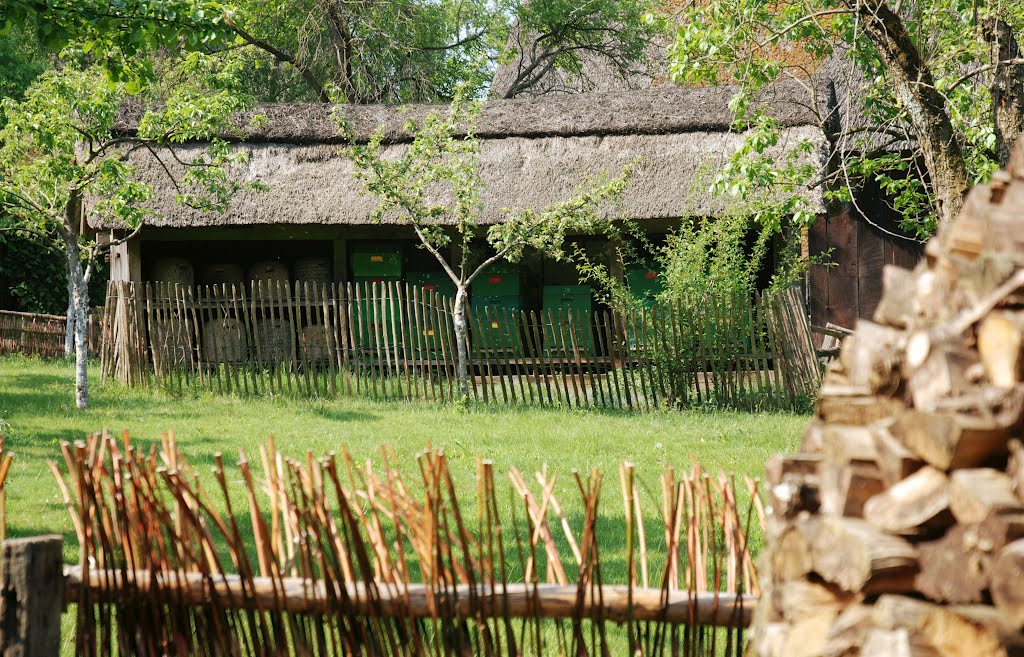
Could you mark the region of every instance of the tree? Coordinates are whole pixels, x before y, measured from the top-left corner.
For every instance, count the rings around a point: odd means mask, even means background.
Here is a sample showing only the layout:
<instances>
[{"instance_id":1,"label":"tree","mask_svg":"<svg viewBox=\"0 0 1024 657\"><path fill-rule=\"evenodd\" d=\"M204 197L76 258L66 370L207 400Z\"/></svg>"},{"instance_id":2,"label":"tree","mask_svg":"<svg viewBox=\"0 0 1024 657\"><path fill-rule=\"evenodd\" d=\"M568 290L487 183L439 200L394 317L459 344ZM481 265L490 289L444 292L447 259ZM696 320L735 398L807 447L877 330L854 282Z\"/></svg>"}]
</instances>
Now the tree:
<instances>
[{"instance_id":1,"label":"tree","mask_svg":"<svg viewBox=\"0 0 1024 657\"><path fill-rule=\"evenodd\" d=\"M578 72L585 55L608 63L617 70L632 71L645 52L653 26L641 20L648 8L648 0L591 0L581 3L564 0L399 0L383 3L331 0L298 0L294 2L266 2L262 0L238 0L238 14L227 21L249 48L235 49L228 55L245 60L263 100L309 100L325 102L337 98L354 104L451 101L460 86L476 96L487 94L496 66L519 58L524 63L506 95L513 96L533 89L555 70ZM512 33L530 38L509 38Z\"/></svg>"},{"instance_id":2,"label":"tree","mask_svg":"<svg viewBox=\"0 0 1024 657\"><path fill-rule=\"evenodd\" d=\"M164 47L173 52L221 48L234 36L225 26L232 13L220 3L206 0L121 0L114 2L99 0L49 0L45 3L34 0L0 0L0 34L6 33L16 26L27 26L34 29L42 46L55 54L72 46L89 55L103 67L112 80L123 82L130 93L137 93L146 79L153 77L149 54Z\"/></svg>"},{"instance_id":3,"label":"tree","mask_svg":"<svg viewBox=\"0 0 1024 657\"><path fill-rule=\"evenodd\" d=\"M223 208L236 188L221 167L240 157L215 136L231 129L231 113L242 108L242 99L229 88L205 88L183 84L167 96L159 109L146 110L135 133L119 131L114 123L119 110L129 95L125 84L107 84L105 72L95 67L83 69L69 61L63 68L45 73L27 92L23 101L8 98L0 102L0 114L6 124L0 131L0 206L13 224L6 227L48 242L65 257L76 358L76 407L88 406L87 347L88 287L99 256L109 248L134 237L152 214L145 206L154 193L149 185L138 180L128 157L142 148L152 153L177 189L181 202L210 209ZM203 154L182 162L174 147L186 140L212 139L211 145ZM203 80L218 80L207 58L193 54L186 59L182 67L206 71ZM102 243L92 228L101 225L125 231L121 238ZM185 166L185 174L176 179L165 161Z\"/></svg>"},{"instance_id":4,"label":"tree","mask_svg":"<svg viewBox=\"0 0 1024 657\"><path fill-rule=\"evenodd\" d=\"M757 147L739 153L720 181L731 177L740 190L787 181L795 185L829 185L836 200L855 200L853 191L861 177L875 178L909 228L923 237L960 211L963 195L972 184L986 180L1008 154L1007 144L1024 128L1024 65L1014 38L1024 26L1024 4L953 0L924 0L893 4L885 0L819 0L764 3L759 0L726 0L686 7L677 18L681 25L671 53L675 77L693 83L739 82L741 88L733 104L739 122L757 128L756 137L767 148L777 137L777 126L750 102L757 88L787 77L806 86L834 149L828 170L783 171ZM835 83L825 90L816 86L815 69L826 70Z\"/></svg>"},{"instance_id":5,"label":"tree","mask_svg":"<svg viewBox=\"0 0 1024 657\"><path fill-rule=\"evenodd\" d=\"M629 171L624 171L617 178L592 182L575 198L541 209L502 209L501 220L488 227L483 237L493 252L474 262L473 252L482 232L479 219L483 210L480 200L482 182L478 167L479 145L472 133L479 103L468 103L457 96L448 113L431 112L421 126L411 121L405 129L414 139L397 157L384 151L380 131L367 144L358 144L342 113L336 115L349 146L345 152L356 164L356 177L364 182L366 191L381 199L372 216L376 222L386 217L412 227L423 248L435 257L456 288L453 317L457 356L457 377L463 398L468 398L468 330L466 310L470 285L484 271L498 260L517 262L527 249L535 249L557 260L563 257L562 248L567 232L593 233L610 223L628 183ZM454 245L457 256L450 258L444 252Z\"/></svg>"}]
</instances>

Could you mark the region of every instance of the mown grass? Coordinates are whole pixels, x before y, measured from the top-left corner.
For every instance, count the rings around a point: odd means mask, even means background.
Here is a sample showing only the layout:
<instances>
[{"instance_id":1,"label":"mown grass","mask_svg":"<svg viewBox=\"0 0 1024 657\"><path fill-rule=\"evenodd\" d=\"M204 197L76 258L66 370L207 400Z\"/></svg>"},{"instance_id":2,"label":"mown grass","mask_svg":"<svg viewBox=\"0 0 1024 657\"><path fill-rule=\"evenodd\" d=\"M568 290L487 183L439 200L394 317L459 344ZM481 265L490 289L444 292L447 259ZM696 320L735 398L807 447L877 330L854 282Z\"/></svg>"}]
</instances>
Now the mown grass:
<instances>
[{"instance_id":1,"label":"mown grass","mask_svg":"<svg viewBox=\"0 0 1024 657\"><path fill-rule=\"evenodd\" d=\"M773 453L794 449L807 417L793 414L754 414L720 411L663 412L646 414L533 408L475 407L465 410L420 402L378 402L362 399L312 399L220 397L211 395L177 398L147 390L101 385L93 367L91 408L76 412L72 402L72 364L9 356L0 358L0 428L16 457L8 482L8 536L61 533L66 536L66 558L74 561L77 553L70 520L45 461L60 458L59 441L78 439L98 429L129 430L138 445L153 441L163 432L173 428L183 451L201 473L208 472L217 451L231 463L243 448L255 460L259 444L272 433L280 450L298 458L308 449L317 455L346 446L358 461L377 457L381 444L393 444L407 475L415 473L415 456L428 442L446 450L458 486L470 508L475 495L475 457L491 458L502 477L512 465L528 475L545 465L559 476L558 495L570 516L579 511L571 471L599 468L608 474L602 513L607 529L600 533L616 544L622 537L622 505L618 490L618 462L632 460L641 478L645 508L655 515L660 507L658 476L666 463L685 470L697 461L709 470L761 476L765 460Z\"/></svg>"}]
</instances>

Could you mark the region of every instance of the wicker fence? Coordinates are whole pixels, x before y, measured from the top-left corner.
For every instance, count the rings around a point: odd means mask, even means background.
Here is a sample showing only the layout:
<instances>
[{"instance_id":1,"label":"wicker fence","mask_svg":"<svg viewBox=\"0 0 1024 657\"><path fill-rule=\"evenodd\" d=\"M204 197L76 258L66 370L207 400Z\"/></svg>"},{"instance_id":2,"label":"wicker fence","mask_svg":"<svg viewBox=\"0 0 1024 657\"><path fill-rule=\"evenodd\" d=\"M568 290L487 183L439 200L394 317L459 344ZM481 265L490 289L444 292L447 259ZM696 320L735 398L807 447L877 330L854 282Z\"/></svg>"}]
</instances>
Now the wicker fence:
<instances>
[{"instance_id":1,"label":"wicker fence","mask_svg":"<svg viewBox=\"0 0 1024 657\"><path fill-rule=\"evenodd\" d=\"M253 281L251 285L187 287L176 284L110 283L101 357L104 376L135 385L153 385L176 391L195 388L241 394L364 395L381 398L450 401L458 395L451 299L432 291L399 283L313 285ZM790 409L815 393L821 374L797 290L770 298L704 298L691 303L669 303L627 314L600 311L574 314L565 310L521 311L485 307L469 309L471 395L476 401L632 409L705 405L740 408Z\"/></svg>"},{"instance_id":2,"label":"wicker fence","mask_svg":"<svg viewBox=\"0 0 1024 657\"><path fill-rule=\"evenodd\" d=\"M60 315L38 314L0 310L0 353L20 353L26 355L46 357L60 357L64 355L66 323L66 318ZM100 320L103 316L103 309L94 309L90 314L88 338L90 355L98 355L100 347Z\"/></svg>"}]
</instances>

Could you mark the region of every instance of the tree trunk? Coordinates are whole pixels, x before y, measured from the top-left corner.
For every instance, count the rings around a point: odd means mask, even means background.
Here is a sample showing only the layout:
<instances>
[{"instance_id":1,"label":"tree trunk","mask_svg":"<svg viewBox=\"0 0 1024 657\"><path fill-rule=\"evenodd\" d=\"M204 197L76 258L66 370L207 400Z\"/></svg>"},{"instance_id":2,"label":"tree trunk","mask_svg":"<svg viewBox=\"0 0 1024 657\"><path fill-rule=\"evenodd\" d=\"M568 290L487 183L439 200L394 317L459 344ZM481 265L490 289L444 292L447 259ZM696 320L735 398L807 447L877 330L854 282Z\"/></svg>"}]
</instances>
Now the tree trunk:
<instances>
[{"instance_id":1,"label":"tree trunk","mask_svg":"<svg viewBox=\"0 0 1024 657\"><path fill-rule=\"evenodd\" d=\"M72 296L69 284L68 289L68 304L66 314L66 324L64 354L69 358L74 354L74 332L75 316Z\"/></svg>"},{"instance_id":2,"label":"tree trunk","mask_svg":"<svg viewBox=\"0 0 1024 657\"><path fill-rule=\"evenodd\" d=\"M1014 145L1024 131L1024 64L998 64L1020 58L1021 52L1010 26L1003 21L997 20L986 26L985 35L991 46L991 54L996 67L991 86L997 154L1000 167L1005 168Z\"/></svg>"},{"instance_id":3,"label":"tree trunk","mask_svg":"<svg viewBox=\"0 0 1024 657\"><path fill-rule=\"evenodd\" d=\"M932 74L907 31L899 15L883 0L845 0L846 6L856 11L865 33L878 50L879 55L893 79L896 95L906 110L925 161L941 222L946 222L958 215L963 204L963 195L970 186L966 164L941 93L936 89Z\"/></svg>"},{"instance_id":4,"label":"tree trunk","mask_svg":"<svg viewBox=\"0 0 1024 657\"><path fill-rule=\"evenodd\" d=\"M468 400L469 396L468 353L468 331L466 321L466 289L465 285L459 285L457 291L454 303L453 323L456 341L457 359L457 377L460 393L463 400Z\"/></svg>"},{"instance_id":5,"label":"tree trunk","mask_svg":"<svg viewBox=\"0 0 1024 657\"><path fill-rule=\"evenodd\" d=\"M74 331L75 378L75 401L77 409L85 409L88 405L88 382L87 377L88 355L88 311L89 305L88 286L81 262L79 246L74 235L69 234L65 239L65 246L67 258L67 276L71 310L69 314L73 317Z\"/></svg>"}]
</instances>

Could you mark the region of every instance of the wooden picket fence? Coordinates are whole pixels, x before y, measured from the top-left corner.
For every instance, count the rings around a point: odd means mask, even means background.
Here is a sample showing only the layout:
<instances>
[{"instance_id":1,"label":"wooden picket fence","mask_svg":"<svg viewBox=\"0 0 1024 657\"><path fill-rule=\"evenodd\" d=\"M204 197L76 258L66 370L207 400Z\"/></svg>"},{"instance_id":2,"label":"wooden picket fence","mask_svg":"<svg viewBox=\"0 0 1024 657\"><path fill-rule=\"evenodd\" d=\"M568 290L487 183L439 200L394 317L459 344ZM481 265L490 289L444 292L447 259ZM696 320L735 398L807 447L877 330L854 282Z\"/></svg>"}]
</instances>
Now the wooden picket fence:
<instances>
[{"instance_id":1,"label":"wooden picket fence","mask_svg":"<svg viewBox=\"0 0 1024 657\"><path fill-rule=\"evenodd\" d=\"M13 353L50 358L64 356L66 321L66 317L59 315L28 313L0 310L0 354ZM90 355L98 355L100 347L100 319L103 315L103 309L95 309L90 313L88 337Z\"/></svg>"},{"instance_id":2,"label":"wooden picket fence","mask_svg":"<svg viewBox=\"0 0 1024 657\"><path fill-rule=\"evenodd\" d=\"M451 299L436 292L400 283L321 284L256 281L250 284L188 287L177 284L112 282L108 288L101 355L104 377L135 385L151 385L177 392L198 388L224 393L324 396L358 395L389 399L419 399L449 402L458 397ZM523 311L486 307L469 309L471 398L483 403L556 405L644 410L672 407L710 406L753 409L792 409L816 393L820 370L797 289L775 296L750 299L745 296L714 297L662 304L626 314L605 310L575 314L567 310Z\"/></svg>"}]
</instances>

